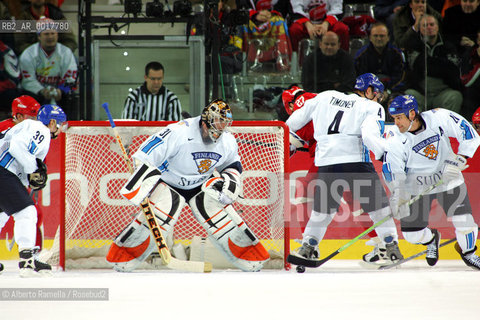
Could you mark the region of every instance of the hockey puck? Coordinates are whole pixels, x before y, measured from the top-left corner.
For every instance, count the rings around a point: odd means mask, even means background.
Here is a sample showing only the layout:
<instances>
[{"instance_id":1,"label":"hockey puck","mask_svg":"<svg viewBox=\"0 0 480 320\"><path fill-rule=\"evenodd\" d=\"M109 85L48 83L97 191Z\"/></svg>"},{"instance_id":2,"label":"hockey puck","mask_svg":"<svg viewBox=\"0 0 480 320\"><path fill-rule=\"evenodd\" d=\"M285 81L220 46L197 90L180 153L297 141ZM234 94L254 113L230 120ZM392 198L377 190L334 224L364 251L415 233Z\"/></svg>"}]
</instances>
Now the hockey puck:
<instances>
[{"instance_id":1,"label":"hockey puck","mask_svg":"<svg viewBox=\"0 0 480 320\"><path fill-rule=\"evenodd\" d=\"M0 271L1 273L4 269L4 267L2 263L0 263Z\"/></svg>"},{"instance_id":2,"label":"hockey puck","mask_svg":"<svg viewBox=\"0 0 480 320\"><path fill-rule=\"evenodd\" d=\"M296 268L297 273L304 273L306 269L305 266L298 265Z\"/></svg>"}]
</instances>

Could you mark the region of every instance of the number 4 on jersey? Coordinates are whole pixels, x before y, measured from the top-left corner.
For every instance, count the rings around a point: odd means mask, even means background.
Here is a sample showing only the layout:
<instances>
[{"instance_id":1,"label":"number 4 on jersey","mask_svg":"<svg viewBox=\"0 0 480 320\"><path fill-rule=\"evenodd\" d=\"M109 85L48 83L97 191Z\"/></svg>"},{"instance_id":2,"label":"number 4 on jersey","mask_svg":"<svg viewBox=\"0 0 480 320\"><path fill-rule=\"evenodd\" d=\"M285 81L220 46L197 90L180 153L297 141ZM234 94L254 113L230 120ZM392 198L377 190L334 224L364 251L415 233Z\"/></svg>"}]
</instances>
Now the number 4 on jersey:
<instances>
[{"instance_id":1,"label":"number 4 on jersey","mask_svg":"<svg viewBox=\"0 0 480 320\"><path fill-rule=\"evenodd\" d=\"M338 134L339 132L340 120L341 122L342 116L343 118L344 111L338 111L328 128L328 134Z\"/></svg>"}]
</instances>

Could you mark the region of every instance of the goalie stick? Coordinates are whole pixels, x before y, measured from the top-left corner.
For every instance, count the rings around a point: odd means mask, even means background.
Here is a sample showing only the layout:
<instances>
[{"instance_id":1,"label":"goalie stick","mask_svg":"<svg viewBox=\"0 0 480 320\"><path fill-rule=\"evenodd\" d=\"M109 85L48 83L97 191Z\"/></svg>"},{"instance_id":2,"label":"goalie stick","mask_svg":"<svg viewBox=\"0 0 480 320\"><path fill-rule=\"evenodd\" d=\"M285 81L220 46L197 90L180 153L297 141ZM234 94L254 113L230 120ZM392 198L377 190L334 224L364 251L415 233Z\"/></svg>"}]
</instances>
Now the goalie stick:
<instances>
[{"instance_id":1,"label":"goalie stick","mask_svg":"<svg viewBox=\"0 0 480 320\"><path fill-rule=\"evenodd\" d=\"M361 238L373 230L393 217L393 215L389 214L353 239L348 242L338 249L326 257L321 259L314 260L301 257L297 255L288 254L287 261L298 266L302 267L316 268L322 265L355 243ZM418 200L423 196L427 194L435 188L442 184L443 184L443 180L439 180L437 183L431 186L426 189L421 193L410 199L406 204L410 205ZM297 271L303 272L302 268L297 268Z\"/></svg>"},{"instance_id":2,"label":"goalie stick","mask_svg":"<svg viewBox=\"0 0 480 320\"><path fill-rule=\"evenodd\" d=\"M148 223L148 226L155 240L156 245L162 261L165 266L171 269L193 272L211 272L212 268L211 264L207 262L195 261L186 261L177 259L171 256L171 254L167 246L159 225L151 208L147 197L141 204L142 210ZM133 167L121 139L114 122L107 103L103 103L102 106L105 110L113 132L122 152L125 161L126 161L129 172L133 173Z\"/></svg>"}]
</instances>

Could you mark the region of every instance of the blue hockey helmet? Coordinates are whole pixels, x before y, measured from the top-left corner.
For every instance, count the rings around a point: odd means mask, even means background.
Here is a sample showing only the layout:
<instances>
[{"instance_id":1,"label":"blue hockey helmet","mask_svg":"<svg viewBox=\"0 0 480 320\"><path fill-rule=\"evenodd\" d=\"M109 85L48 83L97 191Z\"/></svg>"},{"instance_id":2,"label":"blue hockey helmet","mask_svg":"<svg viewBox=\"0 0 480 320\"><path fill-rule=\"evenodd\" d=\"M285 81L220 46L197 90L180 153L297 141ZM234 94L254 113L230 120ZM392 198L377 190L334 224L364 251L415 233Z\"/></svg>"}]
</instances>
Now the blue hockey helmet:
<instances>
[{"instance_id":1,"label":"blue hockey helmet","mask_svg":"<svg viewBox=\"0 0 480 320\"><path fill-rule=\"evenodd\" d=\"M57 124L57 127L60 127L67 119L65 112L59 106L51 104L46 104L41 107L39 111L37 116L37 120L41 121L44 125L48 126L51 120L56 120Z\"/></svg>"},{"instance_id":2,"label":"blue hockey helmet","mask_svg":"<svg viewBox=\"0 0 480 320\"><path fill-rule=\"evenodd\" d=\"M413 109L417 115L419 112L418 108L418 104L414 96L410 95L401 95L396 97L391 101L391 102L388 108L389 113L392 115L405 114L408 119L409 117L409 112Z\"/></svg>"},{"instance_id":3,"label":"blue hockey helmet","mask_svg":"<svg viewBox=\"0 0 480 320\"><path fill-rule=\"evenodd\" d=\"M354 88L361 91L366 91L370 86L373 87L373 91L376 93L382 93L383 95L384 90L384 86L382 82L379 80L377 76L372 73L366 73L361 75L356 78L356 83Z\"/></svg>"}]
</instances>

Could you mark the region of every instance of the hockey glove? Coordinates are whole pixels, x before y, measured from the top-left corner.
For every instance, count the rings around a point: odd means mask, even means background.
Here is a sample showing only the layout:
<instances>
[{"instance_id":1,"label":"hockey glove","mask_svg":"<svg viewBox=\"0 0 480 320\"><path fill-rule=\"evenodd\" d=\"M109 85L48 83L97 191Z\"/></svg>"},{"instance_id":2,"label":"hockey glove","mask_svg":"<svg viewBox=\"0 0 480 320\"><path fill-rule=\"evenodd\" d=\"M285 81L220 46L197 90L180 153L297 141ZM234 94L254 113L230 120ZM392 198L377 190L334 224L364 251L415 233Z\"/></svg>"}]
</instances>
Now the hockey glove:
<instances>
[{"instance_id":1,"label":"hockey glove","mask_svg":"<svg viewBox=\"0 0 480 320\"><path fill-rule=\"evenodd\" d=\"M454 155L444 161L443 176L443 180L446 182L457 179L460 177L460 173L467 168L468 168L467 161L463 156L459 155Z\"/></svg>"},{"instance_id":2,"label":"hockey glove","mask_svg":"<svg viewBox=\"0 0 480 320\"><path fill-rule=\"evenodd\" d=\"M222 189L220 193L219 200L223 205L227 205L233 203L238 197L242 191L242 183L241 181L240 172L232 168L227 168L221 173L221 177L222 177L224 181Z\"/></svg>"},{"instance_id":3,"label":"hockey glove","mask_svg":"<svg viewBox=\"0 0 480 320\"><path fill-rule=\"evenodd\" d=\"M47 167L44 162L40 159L36 157L37 166L37 170L32 173L33 174L28 174L29 187L33 190L40 190L44 188L48 179L47 171Z\"/></svg>"},{"instance_id":4,"label":"hockey glove","mask_svg":"<svg viewBox=\"0 0 480 320\"><path fill-rule=\"evenodd\" d=\"M399 220L406 217L410 216L410 206L407 204L410 199L410 194L404 189L397 188L394 189L390 198L390 205L394 218Z\"/></svg>"},{"instance_id":5,"label":"hockey glove","mask_svg":"<svg viewBox=\"0 0 480 320\"><path fill-rule=\"evenodd\" d=\"M221 175L216 172L213 177L207 180L202 186L202 190L208 195L215 199L223 205L228 205L233 203L238 197L241 191L242 187L240 178L240 174L237 170L230 168L223 170Z\"/></svg>"}]
</instances>

